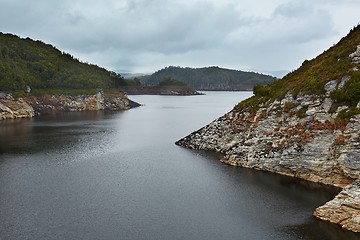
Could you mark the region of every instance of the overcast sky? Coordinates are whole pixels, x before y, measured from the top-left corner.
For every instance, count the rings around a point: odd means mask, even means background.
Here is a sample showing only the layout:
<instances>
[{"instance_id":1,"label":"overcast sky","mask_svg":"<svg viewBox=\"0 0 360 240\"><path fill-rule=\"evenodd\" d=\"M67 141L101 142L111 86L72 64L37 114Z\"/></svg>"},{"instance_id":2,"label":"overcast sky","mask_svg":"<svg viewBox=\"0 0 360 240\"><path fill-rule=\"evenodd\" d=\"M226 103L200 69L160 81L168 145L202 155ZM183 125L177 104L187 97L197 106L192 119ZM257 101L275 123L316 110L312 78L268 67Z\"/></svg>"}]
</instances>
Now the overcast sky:
<instances>
[{"instance_id":1,"label":"overcast sky","mask_svg":"<svg viewBox=\"0 0 360 240\"><path fill-rule=\"evenodd\" d=\"M153 72L169 65L188 67L218 66L232 69L265 72L297 69L304 60L313 58L337 42L360 22L360 0L31 0L0 0L0 31L49 43L81 60L113 70L147 73Z\"/></svg>"}]
</instances>

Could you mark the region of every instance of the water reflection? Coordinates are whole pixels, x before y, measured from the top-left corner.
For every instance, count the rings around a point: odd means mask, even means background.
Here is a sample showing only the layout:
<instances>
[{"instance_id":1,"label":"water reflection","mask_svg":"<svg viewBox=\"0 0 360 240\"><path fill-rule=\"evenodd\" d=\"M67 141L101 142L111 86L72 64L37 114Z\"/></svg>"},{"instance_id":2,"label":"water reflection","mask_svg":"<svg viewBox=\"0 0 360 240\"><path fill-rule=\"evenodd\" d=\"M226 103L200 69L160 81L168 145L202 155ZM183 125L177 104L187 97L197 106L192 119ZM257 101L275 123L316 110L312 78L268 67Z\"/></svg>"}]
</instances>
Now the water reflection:
<instances>
[{"instance_id":1,"label":"water reflection","mask_svg":"<svg viewBox=\"0 0 360 240\"><path fill-rule=\"evenodd\" d=\"M0 154L14 154L35 153L43 151L50 151L58 149L74 148L79 144L83 144L87 141L92 142L91 135L98 134L97 137L108 134L110 130L107 126L103 126L96 124L101 120L105 121L110 120L114 117L119 118L123 112L88 111L90 112L71 112L28 119L5 120L0 122Z\"/></svg>"},{"instance_id":2,"label":"water reflection","mask_svg":"<svg viewBox=\"0 0 360 240\"><path fill-rule=\"evenodd\" d=\"M98 112L70 113L27 120L6 121L0 123L0 239L181 239L207 240L223 239L266 240L281 239L285 240L310 239L350 239L348 234L332 224L325 225L311 217L314 209L333 197L338 192L337 188L328 187L270 173L233 167L220 163L218 154L193 151L175 146L174 141L221 115L232 107L238 98L245 96L237 93L211 93L207 95L188 98L153 96L136 96L136 101L147 105L129 111L114 113Z\"/></svg>"},{"instance_id":3,"label":"water reflection","mask_svg":"<svg viewBox=\"0 0 360 240\"><path fill-rule=\"evenodd\" d=\"M313 217L309 219L308 223L292 226L286 226L280 230L285 232L290 236L295 236L299 239L314 240L359 240L360 236L358 233L354 233L346 230L341 229L341 227L328 222L323 221ZM327 233L325 237L323 233Z\"/></svg>"}]
</instances>

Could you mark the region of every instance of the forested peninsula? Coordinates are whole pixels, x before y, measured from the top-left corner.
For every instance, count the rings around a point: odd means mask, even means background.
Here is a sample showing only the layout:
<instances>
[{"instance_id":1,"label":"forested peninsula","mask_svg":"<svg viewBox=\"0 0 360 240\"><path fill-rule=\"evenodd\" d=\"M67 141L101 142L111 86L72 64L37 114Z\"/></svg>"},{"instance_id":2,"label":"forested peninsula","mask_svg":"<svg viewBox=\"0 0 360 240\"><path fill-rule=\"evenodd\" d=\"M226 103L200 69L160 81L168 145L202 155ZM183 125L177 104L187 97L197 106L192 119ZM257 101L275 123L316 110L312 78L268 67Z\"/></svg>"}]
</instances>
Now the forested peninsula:
<instances>
[{"instance_id":1,"label":"forested peninsula","mask_svg":"<svg viewBox=\"0 0 360 240\"><path fill-rule=\"evenodd\" d=\"M192 149L216 151L223 155L221 161L231 165L268 171L340 187L344 189L333 199L315 210L314 216L339 225L345 229L355 232L360 232L360 24L345 37L341 39L339 43L312 60L305 60L300 68L290 73L280 80L266 86L255 86L254 91L254 96L237 104L233 110L204 127L179 140L176 144Z\"/></svg>"},{"instance_id":2,"label":"forested peninsula","mask_svg":"<svg viewBox=\"0 0 360 240\"><path fill-rule=\"evenodd\" d=\"M47 114L68 111L105 110L122 110L137 106L139 105L132 101L121 91L121 87L126 84L126 80L120 75L100 67L96 65L82 62L71 55L61 51L52 45L26 38L21 38L15 35L0 33L0 119L31 117L41 114Z\"/></svg>"}]
</instances>

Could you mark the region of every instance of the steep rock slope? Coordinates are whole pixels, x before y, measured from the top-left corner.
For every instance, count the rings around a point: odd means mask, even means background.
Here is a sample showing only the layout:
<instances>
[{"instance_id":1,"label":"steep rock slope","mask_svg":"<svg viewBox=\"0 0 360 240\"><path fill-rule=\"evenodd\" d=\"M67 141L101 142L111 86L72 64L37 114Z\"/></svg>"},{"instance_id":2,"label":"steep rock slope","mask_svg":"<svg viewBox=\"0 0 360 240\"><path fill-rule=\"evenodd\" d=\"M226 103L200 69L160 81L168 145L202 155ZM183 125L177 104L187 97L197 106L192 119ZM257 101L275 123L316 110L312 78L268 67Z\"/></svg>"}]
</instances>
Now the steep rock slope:
<instances>
[{"instance_id":1,"label":"steep rock slope","mask_svg":"<svg viewBox=\"0 0 360 240\"><path fill-rule=\"evenodd\" d=\"M194 149L213 150L224 154L222 162L233 165L274 172L286 175L337 186L344 187L343 191L333 200L315 211L314 215L320 218L340 225L346 229L356 232L360 232L360 188L359 183L360 169L360 27L359 25L337 44L316 58L310 61L305 61L299 69L289 74L282 79L266 87L258 87L254 89L255 96L240 103L231 111L208 125L178 141L177 145Z\"/></svg>"}]
</instances>

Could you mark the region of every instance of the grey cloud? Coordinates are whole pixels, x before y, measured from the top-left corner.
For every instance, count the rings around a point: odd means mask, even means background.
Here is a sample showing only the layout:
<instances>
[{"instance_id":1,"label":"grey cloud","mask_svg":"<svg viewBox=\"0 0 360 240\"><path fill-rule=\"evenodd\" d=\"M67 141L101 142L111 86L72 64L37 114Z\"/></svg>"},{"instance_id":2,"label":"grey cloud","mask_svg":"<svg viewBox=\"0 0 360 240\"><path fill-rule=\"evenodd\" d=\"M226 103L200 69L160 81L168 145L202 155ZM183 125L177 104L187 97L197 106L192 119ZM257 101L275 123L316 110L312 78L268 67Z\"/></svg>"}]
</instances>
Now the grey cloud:
<instances>
[{"instance_id":1,"label":"grey cloud","mask_svg":"<svg viewBox=\"0 0 360 240\"><path fill-rule=\"evenodd\" d=\"M104 51L110 48L123 48L137 53L142 52L155 52L165 54L173 54L183 52L215 47L222 42L227 33L231 31L240 25L242 20L234 9L228 6L221 7L219 8L210 3L197 3L198 5L191 5L169 2L161 4L140 4L144 1L136 1L132 4L124 4L118 7L117 11L108 12L109 14L104 18L96 18L90 16L86 9L78 9L74 6L62 13L63 17L67 18L66 22L62 20L63 25L57 24L61 28L54 34L56 39L61 40L62 46L68 49L75 49L80 53L91 52Z\"/></svg>"},{"instance_id":2,"label":"grey cloud","mask_svg":"<svg viewBox=\"0 0 360 240\"><path fill-rule=\"evenodd\" d=\"M335 7L341 7L343 11L360 5L359 1L345 0L341 2L334 0L329 1L323 0L316 1L282 0L273 1L261 0L257 1L249 0L238 1L234 0L196 0L192 1L184 0L72 0L40 0L34 1L12 0L0 0L0 31L11 32L21 36L34 38L53 44L62 50L67 51L83 60L113 69L126 68L136 71L161 68L170 65L200 66L213 65L236 68L276 70L293 67L304 59L314 55L315 51L320 52L333 43L334 39L340 38L336 24L339 24L338 17L334 12ZM262 6L267 7L265 12ZM354 11L348 11L355 15Z\"/></svg>"},{"instance_id":3,"label":"grey cloud","mask_svg":"<svg viewBox=\"0 0 360 240\"><path fill-rule=\"evenodd\" d=\"M313 12L313 9L307 4L303 2L292 1L294 2L289 2L281 5L276 8L273 15L276 16L283 16L289 18L294 18L305 17Z\"/></svg>"}]
</instances>

